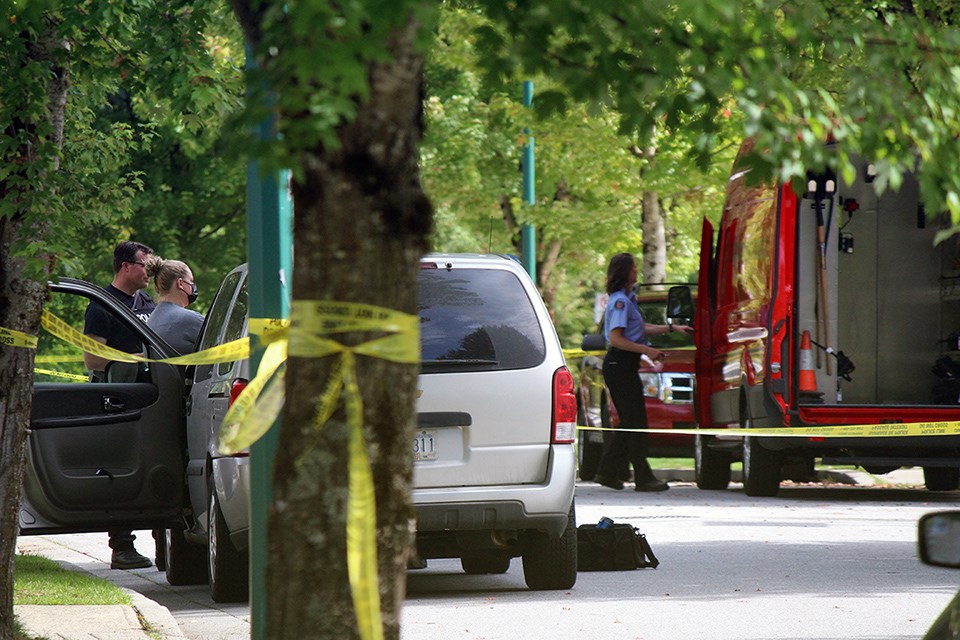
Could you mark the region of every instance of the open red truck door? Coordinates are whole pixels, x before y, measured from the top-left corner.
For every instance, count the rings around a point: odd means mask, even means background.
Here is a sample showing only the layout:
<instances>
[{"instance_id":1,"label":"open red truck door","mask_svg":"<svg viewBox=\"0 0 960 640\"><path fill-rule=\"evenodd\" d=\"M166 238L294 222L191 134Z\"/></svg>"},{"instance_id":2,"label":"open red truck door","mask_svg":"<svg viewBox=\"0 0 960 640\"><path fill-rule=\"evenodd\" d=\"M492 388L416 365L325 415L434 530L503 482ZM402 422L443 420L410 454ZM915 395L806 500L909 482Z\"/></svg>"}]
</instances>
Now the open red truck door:
<instances>
[{"instance_id":1,"label":"open red truck door","mask_svg":"<svg viewBox=\"0 0 960 640\"><path fill-rule=\"evenodd\" d=\"M714 264L713 227L709 220L704 219L702 228L700 262L698 278L698 296L695 323L695 344L696 348L695 371L698 381L695 397L695 415L698 425L705 427L711 426L712 422L710 407L710 397L712 392L710 355L712 351L712 310L715 299L714 285L715 281Z\"/></svg>"}]
</instances>

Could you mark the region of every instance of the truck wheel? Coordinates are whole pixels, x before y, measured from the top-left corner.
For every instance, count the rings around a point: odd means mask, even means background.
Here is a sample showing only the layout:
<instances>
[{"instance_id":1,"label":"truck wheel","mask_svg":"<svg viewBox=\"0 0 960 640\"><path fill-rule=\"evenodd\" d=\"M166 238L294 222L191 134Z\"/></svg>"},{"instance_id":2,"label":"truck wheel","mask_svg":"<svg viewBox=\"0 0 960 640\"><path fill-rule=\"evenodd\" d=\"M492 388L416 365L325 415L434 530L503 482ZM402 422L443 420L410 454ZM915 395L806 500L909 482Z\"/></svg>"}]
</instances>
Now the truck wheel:
<instances>
[{"instance_id":1,"label":"truck wheel","mask_svg":"<svg viewBox=\"0 0 960 640\"><path fill-rule=\"evenodd\" d=\"M492 574L502 574L507 572L510 566L511 558L509 554L502 552L495 551L491 552L464 555L461 559L461 565L465 573L473 575Z\"/></svg>"},{"instance_id":2,"label":"truck wheel","mask_svg":"<svg viewBox=\"0 0 960 640\"><path fill-rule=\"evenodd\" d=\"M745 437L743 445L743 481L745 493L749 496L756 497L767 497L776 495L779 489L780 477L780 457L778 453L764 448L759 444L757 437Z\"/></svg>"},{"instance_id":3,"label":"truck wheel","mask_svg":"<svg viewBox=\"0 0 960 640\"><path fill-rule=\"evenodd\" d=\"M603 443L593 442L590 434L595 432L580 431L578 438L578 449L579 467L578 474L581 480L586 481L592 481L599 466L603 451Z\"/></svg>"},{"instance_id":4,"label":"truck wheel","mask_svg":"<svg viewBox=\"0 0 960 640\"><path fill-rule=\"evenodd\" d=\"M570 588L576 583L577 573L577 537L574 501L570 505L567 527L558 539L551 538L548 534L541 532L529 532L525 538L522 559L525 583L532 590L557 590Z\"/></svg>"},{"instance_id":5,"label":"truck wheel","mask_svg":"<svg viewBox=\"0 0 960 640\"><path fill-rule=\"evenodd\" d=\"M953 467L923 467L924 482L927 489L931 491L952 491L960 488L960 469Z\"/></svg>"},{"instance_id":6,"label":"truck wheel","mask_svg":"<svg viewBox=\"0 0 960 640\"><path fill-rule=\"evenodd\" d=\"M211 598L218 603L245 601L249 597L248 556L246 550L239 552L230 539L228 529L220 507L215 488L211 479L208 485L208 541L207 566Z\"/></svg>"},{"instance_id":7,"label":"truck wheel","mask_svg":"<svg viewBox=\"0 0 960 640\"><path fill-rule=\"evenodd\" d=\"M708 445L709 437L697 435L694 441L694 449L695 475L698 488L704 490L724 490L728 487L731 476L731 457L729 452L712 450Z\"/></svg>"},{"instance_id":8,"label":"truck wheel","mask_svg":"<svg viewBox=\"0 0 960 640\"><path fill-rule=\"evenodd\" d=\"M165 551L165 573L168 583L175 586L203 584L207 581L204 550L203 546L189 543L184 536L184 527L180 525L175 528L164 530L163 535Z\"/></svg>"}]
</instances>

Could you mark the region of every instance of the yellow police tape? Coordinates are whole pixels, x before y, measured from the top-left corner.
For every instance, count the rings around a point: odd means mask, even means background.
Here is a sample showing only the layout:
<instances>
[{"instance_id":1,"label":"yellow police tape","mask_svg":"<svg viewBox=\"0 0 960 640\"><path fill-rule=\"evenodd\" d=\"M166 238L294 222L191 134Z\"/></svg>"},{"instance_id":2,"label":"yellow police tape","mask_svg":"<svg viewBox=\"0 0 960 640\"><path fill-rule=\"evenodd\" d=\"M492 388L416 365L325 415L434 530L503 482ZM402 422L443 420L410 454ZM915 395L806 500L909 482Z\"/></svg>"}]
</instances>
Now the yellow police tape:
<instances>
[{"instance_id":1,"label":"yellow police tape","mask_svg":"<svg viewBox=\"0 0 960 640\"><path fill-rule=\"evenodd\" d=\"M37 337L15 330L0 327L0 345L12 347L37 348Z\"/></svg>"},{"instance_id":2,"label":"yellow police tape","mask_svg":"<svg viewBox=\"0 0 960 640\"><path fill-rule=\"evenodd\" d=\"M52 370L39 368L35 368L33 372L40 374L71 380L75 382L84 382L89 381L89 376Z\"/></svg>"},{"instance_id":3,"label":"yellow police tape","mask_svg":"<svg viewBox=\"0 0 960 640\"><path fill-rule=\"evenodd\" d=\"M578 430L635 432L682 435L779 437L853 438L864 438L960 435L960 421L944 421L938 422L894 423L845 425L823 425L800 427L732 428L712 429L655 429L609 428L578 425Z\"/></svg>"},{"instance_id":4,"label":"yellow police tape","mask_svg":"<svg viewBox=\"0 0 960 640\"><path fill-rule=\"evenodd\" d=\"M581 349L561 349L566 359L574 359L591 356L603 357L606 353L606 351L585 351Z\"/></svg>"},{"instance_id":5,"label":"yellow police tape","mask_svg":"<svg viewBox=\"0 0 960 640\"><path fill-rule=\"evenodd\" d=\"M365 640L381 640L383 636L378 585L375 496L372 472L363 435L362 399L356 377L355 358L359 355L381 358L394 362L414 364L419 362L419 319L415 316L370 305L337 302L300 300L292 303L290 327L271 327L264 337L270 343L254 379L240 395L224 418L219 445L222 452L235 452L249 446L273 424L284 403L283 370L280 366L286 356L317 358L340 355L319 398L314 423L318 430L329 420L342 397L349 430L349 491L346 532L348 571L360 635ZM344 345L326 336L347 331L376 331L390 334L355 346ZM279 345L285 335L285 354Z\"/></svg>"},{"instance_id":6,"label":"yellow police tape","mask_svg":"<svg viewBox=\"0 0 960 640\"><path fill-rule=\"evenodd\" d=\"M47 310L41 312L41 324L48 332L88 353L111 360L129 363L146 362L157 362L180 365L214 364L249 358L249 338L245 337L222 345L187 355L162 359L153 359L143 356L114 349L83 334Z\"/></svg>"}]
</instances>

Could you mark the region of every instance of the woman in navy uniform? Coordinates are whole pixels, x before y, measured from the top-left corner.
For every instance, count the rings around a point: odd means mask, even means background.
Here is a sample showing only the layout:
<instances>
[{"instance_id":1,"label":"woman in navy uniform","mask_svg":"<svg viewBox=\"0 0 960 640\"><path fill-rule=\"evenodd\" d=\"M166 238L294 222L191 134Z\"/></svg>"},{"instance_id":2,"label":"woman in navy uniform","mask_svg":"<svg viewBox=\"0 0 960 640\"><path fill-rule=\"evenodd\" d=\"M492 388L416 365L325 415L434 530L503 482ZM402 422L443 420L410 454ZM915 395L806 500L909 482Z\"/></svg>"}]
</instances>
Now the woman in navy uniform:
<instances>
[{"instance_id":1,"label":"woman in navy uniform","mask_svg":"<svg viewBox=\"0 0 960 640\"><path fill-rule=\"evenodd\" d=\"M647 433L619 430L648 428L643 387L639 374L640 359L644 354L656 364L662 362L667 353L648 345L647 336L678 330L688 332L693 329L685 325L659 325L646 323L638 306L633 288L637 281L637 268L635 259L628 252L614 255L608 266L606 288L609 297L604 316L604 334L609 346L603 362L603 377L619 416L620 429L614 430L605 447L595 481L604 486L618 490L622 489L621 470L631 463L634 470L635 491L661 491L669 489L668 485L656 478L647 460Z\"/></svg>"}]
</instances>

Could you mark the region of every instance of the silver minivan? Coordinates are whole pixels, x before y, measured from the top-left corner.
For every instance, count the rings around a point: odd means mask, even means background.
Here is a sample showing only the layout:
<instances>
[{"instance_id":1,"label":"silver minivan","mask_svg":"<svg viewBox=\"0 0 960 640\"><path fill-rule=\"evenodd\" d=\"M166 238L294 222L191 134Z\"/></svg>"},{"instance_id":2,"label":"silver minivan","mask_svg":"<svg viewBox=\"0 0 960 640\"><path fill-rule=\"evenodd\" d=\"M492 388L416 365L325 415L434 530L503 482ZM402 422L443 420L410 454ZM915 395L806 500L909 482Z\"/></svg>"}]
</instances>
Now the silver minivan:
<instances>
[{"instance_id":1,"label":"silver minivan","mask_svg":"<svg viewBox=\"0 0 960 640\"><path fill-rule=\"evenodd\" d=\"M422 365L419 380L418 423L413 445L415 461L413 498L417 515L417 550L421 559L459 558L466 573L504 573L513 557L522 557L525 581L532 589L565 589L576 582L576 526L574 514L576 400L572 376L565 366L560 344L546 308L532 280L516 260L504 256L434 254L421 260L419 302Z\"/></svg>"}]
</instances>

